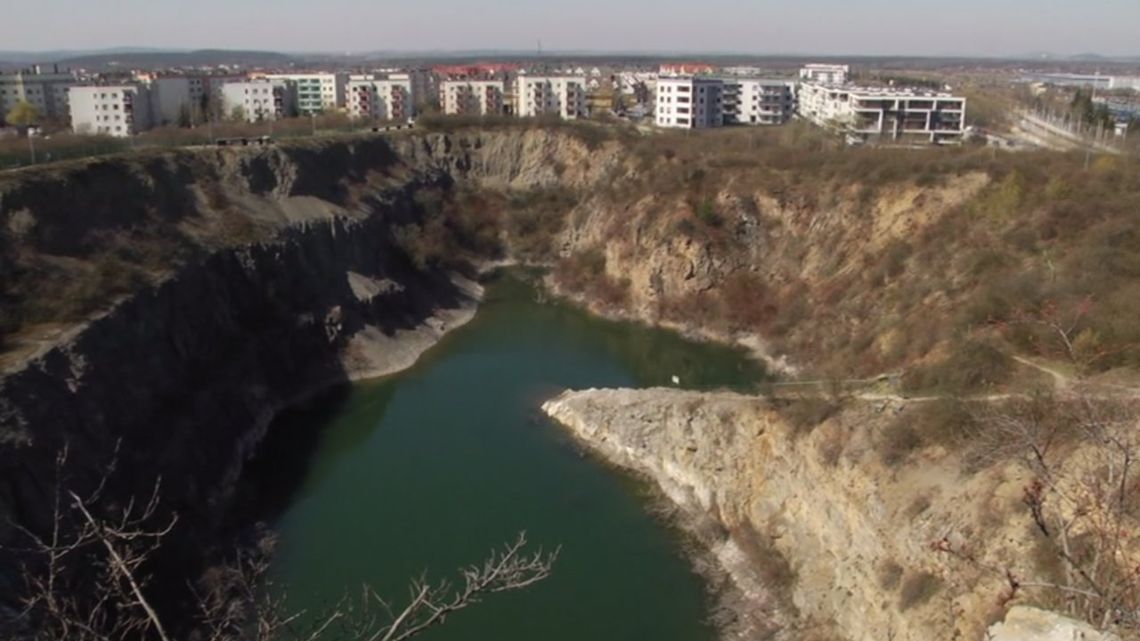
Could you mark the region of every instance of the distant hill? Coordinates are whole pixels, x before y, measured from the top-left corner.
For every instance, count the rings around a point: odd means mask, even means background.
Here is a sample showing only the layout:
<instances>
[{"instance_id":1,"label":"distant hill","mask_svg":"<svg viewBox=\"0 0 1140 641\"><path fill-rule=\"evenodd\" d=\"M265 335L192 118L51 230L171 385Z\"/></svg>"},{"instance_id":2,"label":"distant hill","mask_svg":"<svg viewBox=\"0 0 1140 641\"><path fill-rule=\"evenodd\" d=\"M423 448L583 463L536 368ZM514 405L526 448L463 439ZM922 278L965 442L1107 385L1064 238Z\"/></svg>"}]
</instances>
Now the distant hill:
<instances>
[{"instance_id":1,"label":"distant hill","mask_svg":"<svg viewBox=\"0 0 1140 641\"><path fill-rule=\"evenodd\" d=\"M168 51L113 53L100 53L61 59L59 63L74 67L94 68L107 67L154 68L160 67L234 65L249 66L265 66L289 64L294 58L286 54L264 51L216 50L196 50L182 52Z\"/></svg>"},{"instance_id":2,"label":"distant hill","mask_svg":"<svg viewBox=\"0 0 1140 641\"><path fill-rule=\"evenodd\" d=\"M137 47L118 47L103 49L81 49L34 51L22 51L6 50L0 51L0 65L9 66L36 64L49 64L58 62L65 59L87 56L97 56L104 55L109 56L142 53L171 52L177 50Z\"/></svg>"},{"instance_id":3,"label":"distant hill","mask_svg":"<svg viewBox=\"0 0 1140 641\"><path fill-rule=\"evenodd\" d=\"M147 68L189 66L214 66L224 64L250 66L284 65L296 60L290 55L269 51L208 49L198 50L180 50L137 48L114 48L102 50L61 50L37 52L0 51L0 60L6 61L0 65L8 67L36 64L58 64L65 66L93 69L110 68Z\"/></svg>"}]
</instances>

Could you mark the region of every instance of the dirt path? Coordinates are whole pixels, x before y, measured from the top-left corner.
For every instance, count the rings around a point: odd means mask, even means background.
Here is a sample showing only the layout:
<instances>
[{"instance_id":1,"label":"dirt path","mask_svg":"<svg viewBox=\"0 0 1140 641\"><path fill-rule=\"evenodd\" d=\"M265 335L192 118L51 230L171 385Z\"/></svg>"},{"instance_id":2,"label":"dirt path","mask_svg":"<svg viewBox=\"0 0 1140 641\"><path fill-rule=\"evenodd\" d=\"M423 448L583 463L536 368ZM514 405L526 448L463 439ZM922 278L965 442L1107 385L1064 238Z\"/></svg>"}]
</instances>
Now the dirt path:
<instances>
[{"instance_id":1,"label":"dirt path","mask_svg":"<svg viewBox=\"0 0 1140 641\"><path fill-rule=\"evenodd\" d=\"M1029 398L1028 393L998 393L960 396L947 394L933 394L909 396L893 392L857 391L874 386L889 386L897 389L901 374L885 374L877 377L860 379L788 381L772 384L767 396L779 396L782 392L799 397L809 396L816 397L834 396L836 388L850 398L871 402L928 403L950 398L978 402L1001 402L1016 398ZM1020 364L1045 374L1051 379L1053 392L1059 395L1071 394L1079 390L1083 395L1095 398L1140 398L1140 388L1111 383L1077 381L1072 375L1061 370L1016 354L1013 359ZM802 391L791 391L801 387Z\"/></svg>"}]
</instances>

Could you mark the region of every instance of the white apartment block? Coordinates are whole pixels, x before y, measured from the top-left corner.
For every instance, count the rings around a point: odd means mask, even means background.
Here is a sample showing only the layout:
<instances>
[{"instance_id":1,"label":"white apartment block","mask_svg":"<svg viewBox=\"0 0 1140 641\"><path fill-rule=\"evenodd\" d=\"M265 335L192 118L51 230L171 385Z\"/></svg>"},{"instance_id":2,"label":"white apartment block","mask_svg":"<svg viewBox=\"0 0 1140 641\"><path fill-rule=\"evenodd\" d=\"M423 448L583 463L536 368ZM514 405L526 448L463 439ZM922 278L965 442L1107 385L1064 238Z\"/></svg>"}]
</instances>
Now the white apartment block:
<instances>
[{"instance_id":1,"label":"white apartment block","mask_svg":"<svg viewBox=\"0 0 1140 641\"><path fill-rule=\"evenodd\" d=\"M741 124L746 125L777 125L786 123L794 116L796 97L796 84L790 81L753 78L724 78L722 99L723 111L723 121L725 125Z\"/></svg>"},{"instance_id":2,"label":"white apartment block","mask_svg":"<svg viewBox=\"0 0 1140 641\"><path fill-rule=\"evenodd\" d=\"M521 75L517 77L515 99L516 103L515 114L521 117L533 117L548 114L555 114L565 120L586 117L586 79L581 76L531 76Z\"/></svg>"},{"instance_id":3,"label":"white apartment block","mask_svg":"<svg viewBox=\"0 0 1140 641\"><path fill-rule=\"evenodd\" d=\"M506 82L501 80L447 80L440 83L440 99L443 112L448 115L496 115L505 113L506 101Z\"/></svg>"},{"instance_id":4,"label":"white apartment block","mask_svg":"<svg viewBox=\"0 0 1140 641\"><path fill-rule=\"evenodd\" d=\"M265 79L226 83L221 87L222 112L225 117L232 117L238 113L248 122L269 121L296 115L296 86L288 81Z\"/></svg>"},{"instance_id":5,"label":"white apartment block","mask_svg":"<svg viewBox=\"0 0 1140 641\"><path fill-rule=\"evenodd\" d=\"M693 77L680 77L672 78L660 77L657 83L656 108L656 123L658 127L677 128L709 128L722 126L724 121L722 96L725 84L720 79Z\"/></svg>"},{"instance_id":6,"label":"white apartment block","mask_svg":"<svg viewBox=\"0 0 1140 641\"><path fill-rule=\"evenodd\" d=\"M394 80L406 80L410 83L413 102L416 112L422 106L436 102L439 97L439 86L437 76L429 69L412 69L406 71L396 72L388 74L388 78Z\"/></svg>"},{"instance_id":7,"label":"white apartment block","mask_svg":"<svg viewBox=\"0 0 1140 641\"><path fill-rule=\"evenodd\" d=\"M805 82L799 89L799 115L821 126L837 128L847 133L850 141L857 142L875 140L906 142L927 142L935 144L951 144L960 142L965 131L966 98L943 93L923 90L870 87L837 87Z\"/></svg>"},{"instance_id":8,"label":"white apartment block","mask_svg":"<svg viewBox=\"0 0 1140 641\"><path fill-rule=\"evenodd\" d=\"M221 116L222 88L226 83L245 82L248 78L243 75L161 75L144 72L135 73L135 80L147 86L150 90L151 116L154 125L177 124L188 118L191 125L203 123L213 113L214 120Z\"/></svg>"},{"instance_id":9,"label":"white apartment block","mask_svg":"<svg viewBox=\"0 0 1140 641\"><path fill-rule=\"evenodd\" d=\"M353 76L348 80L346 92L346 105L350 117L380 120L405 121L415 117L415 107L412 83L410 78L380 78L370 75Z\"/></svg>"},{"instance_id":10,"label":"white apartment block","mask_svg":"<svg viewBox=\"0 0 1140 641\"><path fill-rule=\"evenodd\" d=\"M117 137L128 137L150 128L150 117L149 92L144 85L114 85L112 86L72 86L69 91L69 104L72 128L75 133L106 135Z\"/></svg>"},{"instance_id":11,"label":"white apartment block","mask_svg":"<svg viewBox=\"0 0 1140 641\"><path fill-rule=\"evenodd\" d=\"M295 83L297 90L297 109L300 114L307 115L335 110L346 106L346 87L348 79L347 74L329 73L299 73L295 74L268 74L265 79Z\"/></svg>"},{"instance_id":12,"label":"white apartment block","mask_svg":"<svg viewBox=\"0 0 1140 641\"><path fill-rule=\"evenodd\" d=\"M849 65L827 64L808 64L800 69L799 76L802 81L822 84L827 85L843 85L847 83L850 72Z\"/></svg>"},{"instance_id":13,"label":"white apartment block","mask_svg":"<svg viewBox=\"0 0 1140 641\"><path fill-rule=\"evenodd\" d=\"M41 115L48 119L63 119L69 116L69 88L79 83L72 73L60 73L56 67L49 74L37 66L30 69L13 73L0 73L0 119L19 102L27 102L34 106Z\"/></svg>"},{"instance_id":14,"label":"white apartment block","mask_svg":"<svg viewBox=\"0 0 1140 641\"><path fill-rule=\"evenodd\" d=\"M243 75L207 75L203 76L190 77L191 100L202 113L203 117L218 118L227 116L222 111L223 104L222 89L226 84L246 81L247 77Z\"/></svg>"}]
</instances>

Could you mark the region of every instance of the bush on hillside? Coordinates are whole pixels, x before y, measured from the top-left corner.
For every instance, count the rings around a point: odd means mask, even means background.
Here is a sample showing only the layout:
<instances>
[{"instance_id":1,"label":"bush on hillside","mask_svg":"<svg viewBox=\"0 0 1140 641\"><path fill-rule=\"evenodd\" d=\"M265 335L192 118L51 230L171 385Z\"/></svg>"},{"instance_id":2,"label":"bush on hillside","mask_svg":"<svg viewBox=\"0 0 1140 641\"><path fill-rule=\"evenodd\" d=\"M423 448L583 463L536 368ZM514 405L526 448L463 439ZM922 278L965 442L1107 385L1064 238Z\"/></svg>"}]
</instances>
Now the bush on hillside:
<instances>
[{"instance_id":1,"label":"bush on hillside","mask_svg":"<svg viewBox=\"0 0 1140 641\"><path fill-rule=\"evenodd\" d=\"M920 366L907 371L903 378L903 388L908 391L934 391L951 394L962 394L992 389L1007 382L1013 370L1013 360L990 341L975 339L967 339L961 345L956 345L952 354L940 362Z\"/></svg>"},{"instance_id":2,"label":"bush on hillside","mask_svg":"<svg viewBox=\"0 0 1140 641\"><path fill-rule=\"evenodd\" d=\"M936 575L924 571L907 574L900 587L899 606L900 611L906 611L925 604L941 591L944 585L943 580Z\"/></svg>"}]
</instances>

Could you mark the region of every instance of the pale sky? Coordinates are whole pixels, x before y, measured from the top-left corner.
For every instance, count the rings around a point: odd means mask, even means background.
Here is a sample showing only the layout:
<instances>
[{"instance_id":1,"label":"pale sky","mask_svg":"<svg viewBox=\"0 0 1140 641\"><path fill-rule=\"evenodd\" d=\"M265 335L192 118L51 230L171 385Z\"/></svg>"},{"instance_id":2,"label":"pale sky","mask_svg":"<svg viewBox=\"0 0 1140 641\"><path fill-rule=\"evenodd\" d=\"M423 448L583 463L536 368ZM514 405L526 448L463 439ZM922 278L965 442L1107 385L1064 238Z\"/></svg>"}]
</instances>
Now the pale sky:
<instances>
[{"instance_id":1,"label":"pale sky","mask_svg":"<svg viewBox=\"0 0 1140 641\"><path fill-rule=\"evenodd\" d=\"M0 50L90 49L126 46L169 48L218 48L286 51L461 50L466 49L533 50L541 37L545 50L708 51L769 54L773 53L943 55L947 54L1008 55L1044 51L1060 54L1091 53L1140 56L1140 0L418 0L398 3L391 0L58 0L26 2L9 1L0 18Z\"/></svg>"}]
</instances>

